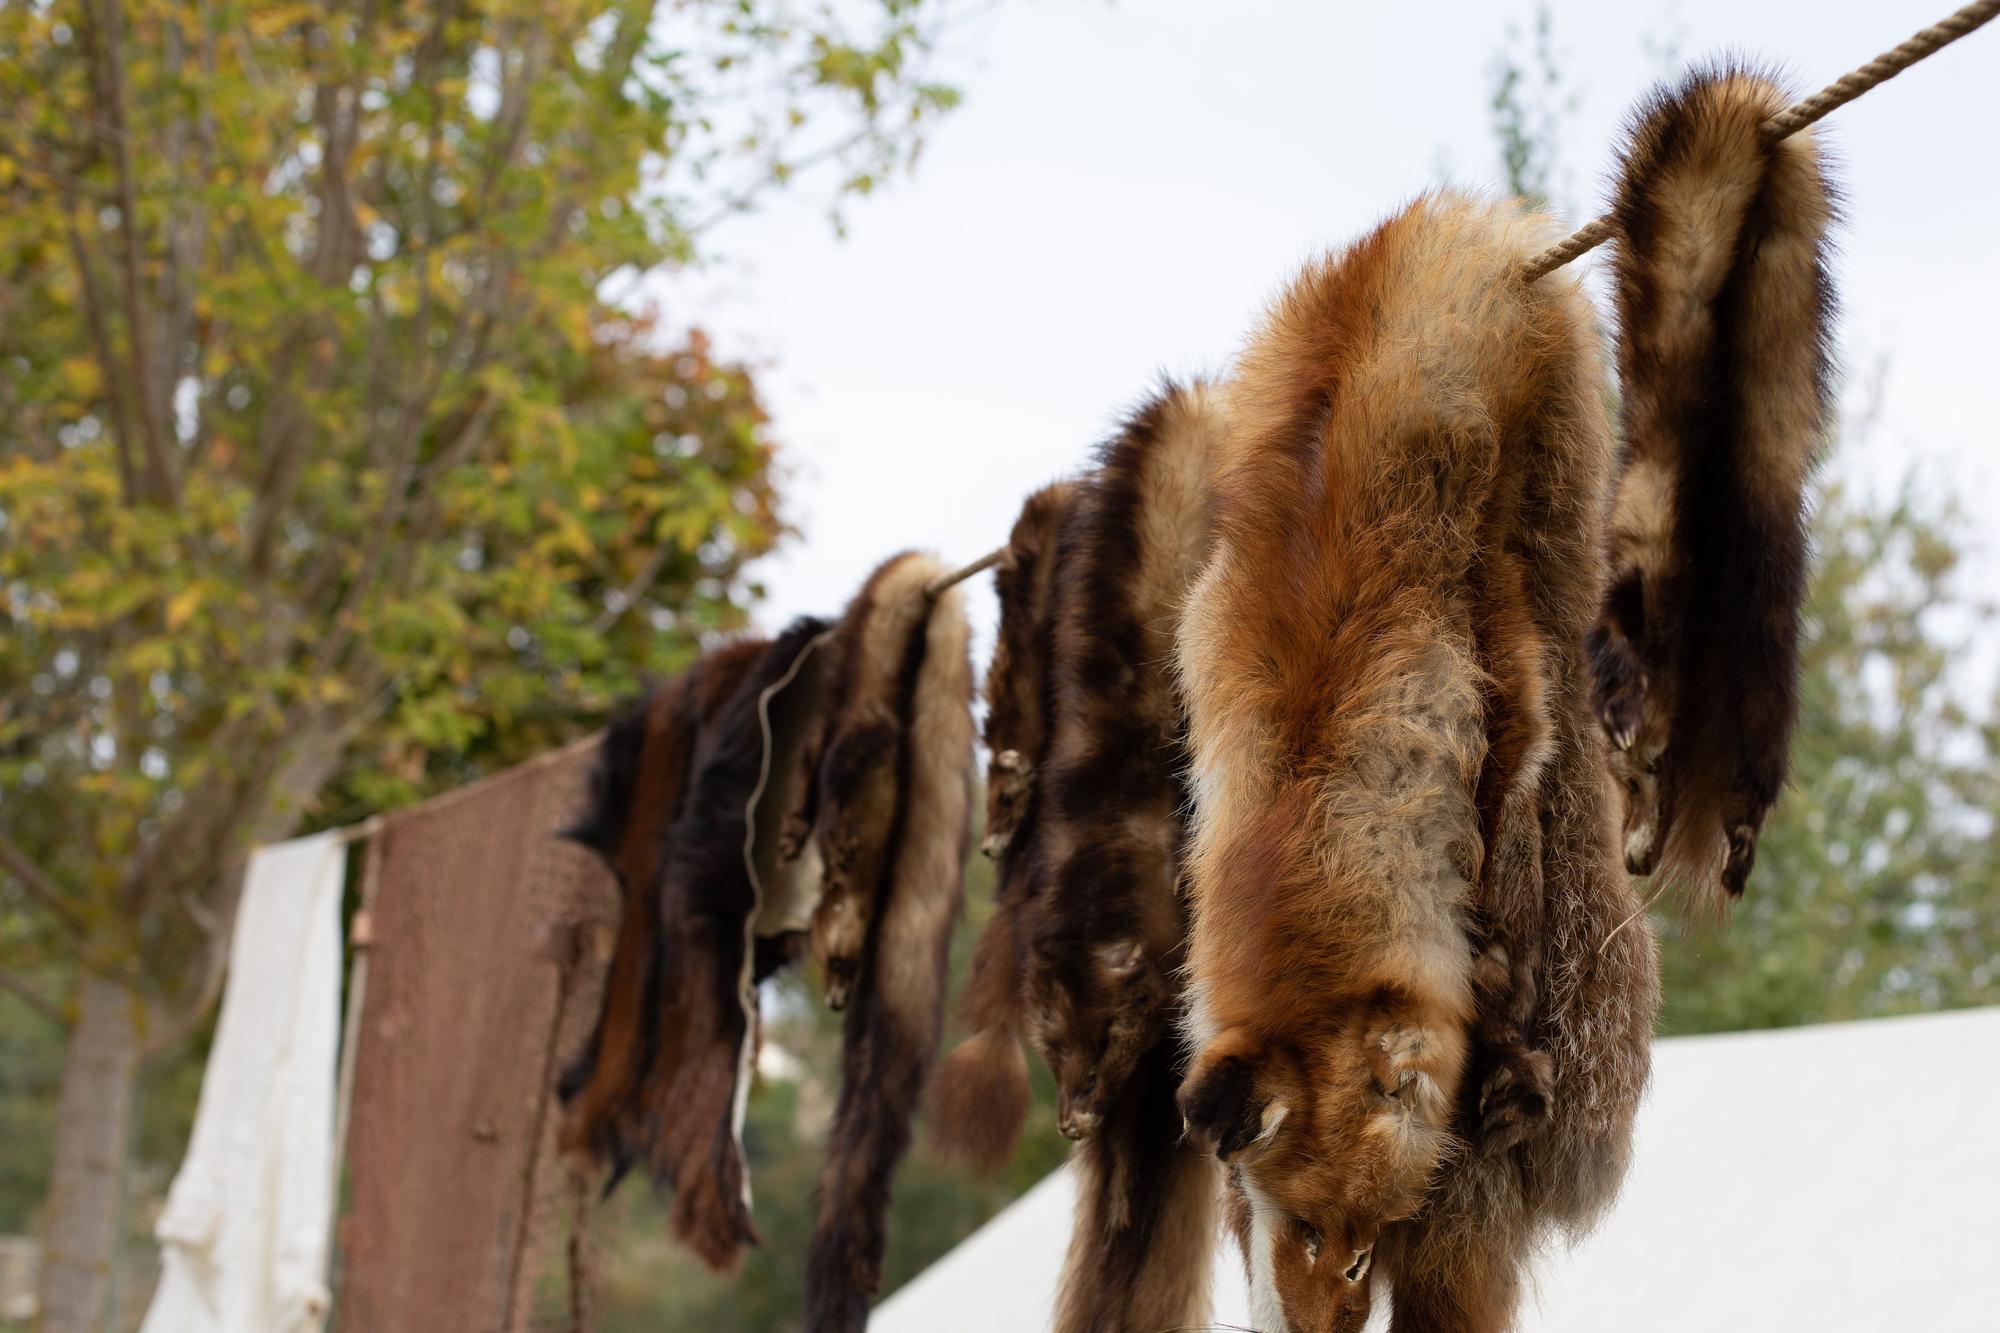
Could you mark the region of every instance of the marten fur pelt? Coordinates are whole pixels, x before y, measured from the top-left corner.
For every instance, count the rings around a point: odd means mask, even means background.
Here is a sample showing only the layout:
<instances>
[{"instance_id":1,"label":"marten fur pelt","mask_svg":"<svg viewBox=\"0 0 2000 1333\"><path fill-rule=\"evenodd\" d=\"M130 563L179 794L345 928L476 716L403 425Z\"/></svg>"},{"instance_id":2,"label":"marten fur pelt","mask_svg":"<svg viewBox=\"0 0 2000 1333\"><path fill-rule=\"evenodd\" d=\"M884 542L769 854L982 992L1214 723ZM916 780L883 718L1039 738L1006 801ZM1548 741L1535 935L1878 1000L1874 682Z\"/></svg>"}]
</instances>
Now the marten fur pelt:
<instances>
[{"instance_id":1,"label":"marten fur pelt","mask_svg":"<svg viewBox=\"0 0 2000 1333\"><path fill-rule=\"evenodd\" d=\"M1169 1005L1177 994L1185 919L1178 882L1184 806L1185 718L1172 668L1175 618L1208 549L1210 472L1223 429L1217 394L1210 386L1169 384L1131 417L1105 447L1064 531L1054 593L1052 718L1041 780L1037 832L1046 866L1044 889L1026 908L1026 999L1030 1034L1056 1079L1061 1127L1072 1139L1089 1137L1141 1054L1166 1034Z\"/></svg>"},{"instance_id":2,"label":"marten fur pelt","mask_svg":"<svg viewBox=\"0 0 2000 1333\"><path fill-rule=\"evenodd\" d=\"M786 673L826 622L803 618L774 641L747 639L719 647L616 718L605 736L584 813L568 835L602 855L619 881L623 908L597 1022L583 1053L564 1071L558 1090L567 1107L562 1142L609 1166L611 1186L634 1164L644 1163L658 1186L672 1192L672 1233L713 1268L726 1271L755 1241L737 1111L746 1052L755 1035L755 997L742 983L762 977L758 959L746 957L758 898L745 863L746 809L764 758L756 701ZM757 948L766 967L783 953Z\"/></svg>"},{"instance_id":3,"label":"marten fur pelt","mask_svg":"<svg viewBox=\"0 0 2000 1333\"><path fill-rule=\"evenodd\" d=\"M1206 1315L1206 1272L1217 1183L1213 1167L1181 1134L1171 1092L1183 1055L1175 1025L1186 921L1179 881L1184 824L1185 719L1172 669L1174 623L1209 545L1210 472L1224 431L1218 396L1207 384L1166 384L1102 449L1063 532L1054 590L1052 709L1047 754L1040 767L1036 832L1043 872L1039 893L1023 902L1024 996L1029 1034L1056 1078L1061 1131L1082 1143L1073 1156L1078 1192L1077 1216L1056 1310L1056 1333L1170 1327L1198 1322Z\"/></svg>"},{"instance_id":4,"label":"marten fur pelt","mask_svg":"<svg viewBox=\"0 0 2000 1333\"><path fill-rule=\"evenodd\" d=\"M827 666L826 728L817 771L818 802L810 823L829 863L845 838L874 847L871 878L859 877L869 862L857 856L847 861L848 914L835 931L861 930L844 1018L842 1080L817 1195L815 1228L807 1258L806 1328L814 1333L846 1333L863 1328L880 1281L891 1179L911 1139L911 1122L941 1036L949 939L962 899L964 860L968 847L973 754L969 633L958 589L933 597L926 589L946 571L931 557L905 553L879 568L848 611ZM854 746L866 759L849 764L842 752L858 731L882 733ZM843 834L828 821L835 812L864 826ZM880 788L862 795L852 784L879 782ZM886 811L877 804L879 790L891 793Z\"/></svg>"},{"instance_id":5,"label":"marten fur pelt","mask_svg":"<svg viewBox=\"0 0 2000 1333\"><path fill-rule=\"evenodd\" d=\"M989 754L983 851L994 860L994 909L975 944L968 981L958 1006L967 1037L942 1060L931 1082L929 1126L939 1153L989 1175L1003 1167L1018 1138L1030 1101L1028 1068L1023 1050L1023 946L1019 925L1024 903L1036 892L1041 862L1035 828L1040 799L1037 776L1043 762L1052 688L1052 593L1060 533L1079 493L1079 485L1064 481L1037 490L1025 502L994 575L999 606L998 633L984 683L987 705L984 738Z\"/></svg>"},{"instance_id":6,"label":"marten fur pelt","mask_svg":"<svg viewBox=\"0 0 2000 1333\"><path fill-rule=\"evenodd\" d=\"M794 860L810 837L822 861L823 887L810 927L810 948L822 970L825 1001L836 1010L844 1008L855 986L878 895L887 871L901 799L899 788L908 671L914 670L932 606L924 584L937 573L929 558L908 554L887 561L873 572L840 620L829 648L828 680L820 717L809 732L798 801L788 821L782 856Z\"/></svg>"},{"instance_id":7,"label":"marten fur pelt","mask_svg":"<svg viewBox=\"0 0 2000 1333\"><path fill-rule=\"evenodd\" d=\"M1625 792L1625 854L1629 870L1699 893L1741 894L1752 868L1759 831L1786 778L1797 705L1799 615L1806 584L1805 486L1831 416L1830 331L1834 303L1826 256L1834 198L1811 130L1774 142L1762 126L1789 101L1766 79L1731 67L1696 73L1642 105L1631 130L1612 211L1625 439L1610 537L1611 578L1591 640L1595 706Z\"/></svg>"},{"instance_id":8,"label":"marten fur pelt","mask_svg":"<svg viewBox=\"0 0 2000 1333\"><path fill-rule=\"evenodd\" d=\"M1583 638L1599 594L1609 432L1593 320L1572 276L1521 282L1520 266L1554 237L1548 219L1441 194L1422 198L1343 253L1312 263L1277 302L1241 359L1225 405L1230 426L1215 477L1215 547L1182 616L1177 657L1189 712L1195 815L1186 867L1192 906L1185 1029L1193 1053L1178 1095L1191 1138L1226 1164L1251 1280L1253 1322L1262 1329L1360 1329L1377 1283L1393 1291L1394 1329L1500 1330L1511 1325L1520 1265L1552 1224L1585 1227L1621 1182L1658 998L1652 944L1642 920L1614 933L1635 905L1610 846L1609 777L1592 744ZM1489 1134L1487 1099L1541 1075L1547 1089L1516 1109L1526 1131Z\"/></svg>"}]
</instances>

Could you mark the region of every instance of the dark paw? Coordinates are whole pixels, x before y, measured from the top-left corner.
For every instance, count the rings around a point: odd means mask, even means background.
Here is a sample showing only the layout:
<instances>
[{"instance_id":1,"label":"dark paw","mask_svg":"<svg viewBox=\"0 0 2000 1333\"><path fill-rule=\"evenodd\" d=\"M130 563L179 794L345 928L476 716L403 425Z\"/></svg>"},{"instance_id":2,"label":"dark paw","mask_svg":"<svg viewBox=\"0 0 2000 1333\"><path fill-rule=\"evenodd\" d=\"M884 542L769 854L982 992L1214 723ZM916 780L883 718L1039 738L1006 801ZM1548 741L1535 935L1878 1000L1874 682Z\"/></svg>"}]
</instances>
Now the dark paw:
<instances>
[{"instance_id":1,"label":"dark paw","mask_svg":"<svg viewBox=\"0 0 2000 1333\"><path fill-rule=\"evenodd\" d=\"M1732 897L1741 897L1754 866L1756 851L1756 831L1748 824L1740 824L1728 830L1728 851L1721 877L1723 888Z\"/></svg>"},{"instance_id":2,"label":"dark paw","mask_svg":"<svg viewBox=\"0 0 2000 1333\"><path fill-rule=\"evenodd\" d=\"M1532 1136L1549 1120L1554 1093L1552 1060L1545 1052L1522 1049L1508 1053L1482 1084L1478 1105L1479 1135L1482 1145L1495 1152L1506 1151Z\"/></svg>"}]
</instances>

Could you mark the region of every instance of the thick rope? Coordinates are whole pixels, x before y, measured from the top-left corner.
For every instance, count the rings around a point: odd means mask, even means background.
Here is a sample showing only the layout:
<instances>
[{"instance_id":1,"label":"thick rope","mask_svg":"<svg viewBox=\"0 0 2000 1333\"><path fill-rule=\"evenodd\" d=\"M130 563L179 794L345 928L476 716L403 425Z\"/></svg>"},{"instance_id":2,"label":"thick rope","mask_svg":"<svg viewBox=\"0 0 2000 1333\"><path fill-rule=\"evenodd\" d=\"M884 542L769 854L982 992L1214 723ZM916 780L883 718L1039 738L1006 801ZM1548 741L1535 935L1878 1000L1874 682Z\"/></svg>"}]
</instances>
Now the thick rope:
<instances>
[{"instance_id":1,"label":"thick rope","mask_svg":"<svg viewBox=\"0 0 2000 1333\"><path fill-rule=\"evenodd\" d=\"M2000 0L1976 0L1827 86L1824 90L1771 117L1764 126L1774 141L1785 139L2000 15ZM1520 270L1524 281L1533 282L1611 239L1615 231L1614 221L1604 215L1534 257ZM926 590L933 597L999 563L1008 549L1004 546L932 582Z\"/></svg>"},{"instance_id":2,"label":"thick rope","mask_svg":"<svg viewBox=\"0 0 2000 1333\"><path fill-rule=\"evenodd\" d=\"M1767 121L1765 128L1774 141L1788 137L1999 16L2000 0L1976 0L1934 25L1924 28L1902 43ZM1612 237L1614 229L1611 218L1602 216L1530 260L1522 269L1523 280L1532 282L1590 251Z\"/></svg>"}]
</instances>

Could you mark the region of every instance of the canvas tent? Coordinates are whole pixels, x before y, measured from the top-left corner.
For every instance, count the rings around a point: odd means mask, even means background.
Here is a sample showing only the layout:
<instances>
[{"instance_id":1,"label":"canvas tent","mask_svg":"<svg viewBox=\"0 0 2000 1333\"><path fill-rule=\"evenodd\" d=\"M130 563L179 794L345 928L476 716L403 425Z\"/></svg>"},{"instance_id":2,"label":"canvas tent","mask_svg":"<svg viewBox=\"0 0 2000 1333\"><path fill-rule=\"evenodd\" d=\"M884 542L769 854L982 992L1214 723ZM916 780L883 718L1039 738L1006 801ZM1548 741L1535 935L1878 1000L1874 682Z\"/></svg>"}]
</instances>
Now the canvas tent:
<instances>
[{"instance_id":1,"label":"canvas tent","mask_svg":"<svg viewBox=\"0 0 2000 1333\"><path fill-rule=\"evenodd\" d=\"M1638 1123L1634 1165L1619 1201L1596 1233L1575 1248L1544 1255L1523 1315L1523 1331L1556 1333L1714 1328L1875 1332L1891 1328L1963 1333L2000 1329L2000 1132L2000 1007L1943 1014L1754 1033L1663 1040L1657 1044L1654 1081ZM995 1333L1046 1328L1068 1233L1072 1183L1058 1171L885 1302L870 1325L878 1333ZM1216 1323L1247 1324L1247 1292L1234 1244L1218 1238L1214 1281Z\"/></svg>"}]
</instances>

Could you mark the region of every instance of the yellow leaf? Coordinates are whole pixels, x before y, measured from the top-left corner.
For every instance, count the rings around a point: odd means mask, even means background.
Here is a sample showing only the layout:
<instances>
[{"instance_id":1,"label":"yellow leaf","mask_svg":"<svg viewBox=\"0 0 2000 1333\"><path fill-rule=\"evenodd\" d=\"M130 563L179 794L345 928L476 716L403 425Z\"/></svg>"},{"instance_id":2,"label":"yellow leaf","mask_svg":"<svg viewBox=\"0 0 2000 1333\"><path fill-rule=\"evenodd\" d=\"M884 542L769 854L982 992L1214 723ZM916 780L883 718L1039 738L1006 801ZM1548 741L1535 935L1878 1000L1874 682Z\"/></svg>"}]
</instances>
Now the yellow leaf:
<instances>
[{"instance_id":1,"label":"yellow leaf","mask_svg":"<svg viewBox=\"0 0 2000 1333\"><path fill-rule=\"evenodd\" d=\"M167 629L176 630L182 627L199 607L204 595L201 585L193 584L178 593L166 604L165 621Z\"/></svg>"}]
</instances>

